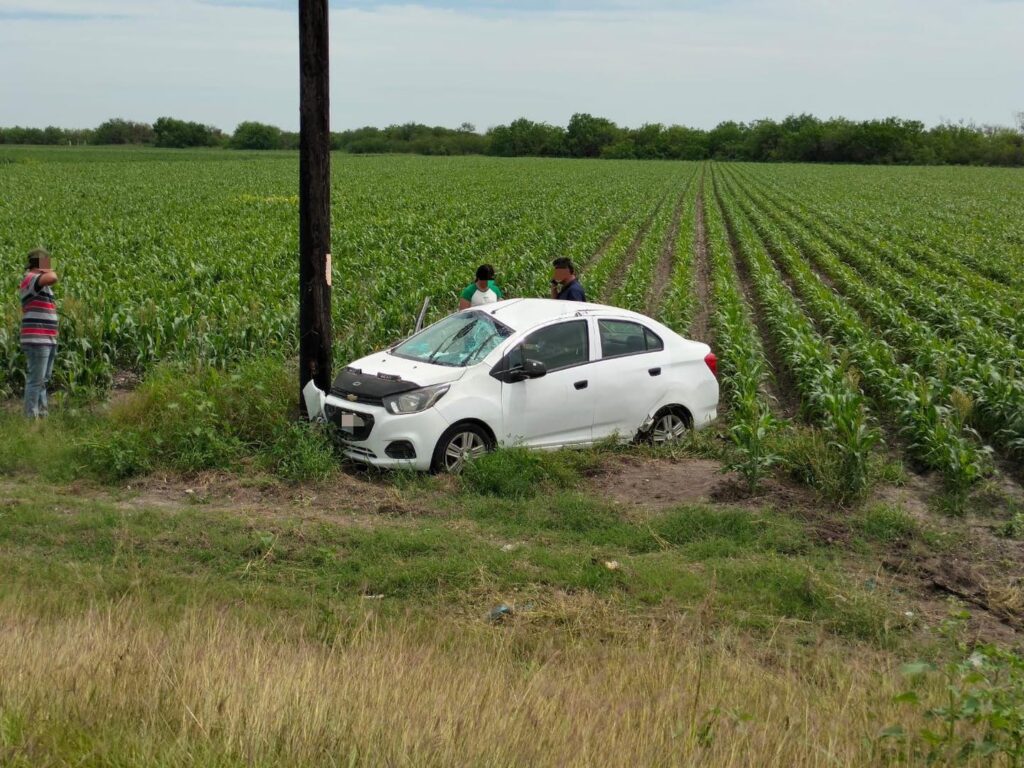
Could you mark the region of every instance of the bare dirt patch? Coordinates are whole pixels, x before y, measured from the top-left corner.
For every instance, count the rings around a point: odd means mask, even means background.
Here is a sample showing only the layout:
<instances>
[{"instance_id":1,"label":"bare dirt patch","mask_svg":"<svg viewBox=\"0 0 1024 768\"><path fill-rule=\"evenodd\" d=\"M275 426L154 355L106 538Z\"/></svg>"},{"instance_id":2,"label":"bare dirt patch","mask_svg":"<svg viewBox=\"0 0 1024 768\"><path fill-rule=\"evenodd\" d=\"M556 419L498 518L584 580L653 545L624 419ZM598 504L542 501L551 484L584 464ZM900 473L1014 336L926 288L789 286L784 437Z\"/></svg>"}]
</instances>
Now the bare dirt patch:
<instances>
[{"instance_id":1,"label":"bare dirt patch","mask_svg":"<svg viewBox=\"0 0 1024 768\"><path fill-rule=\"evenodd\" d=\"M264 478L251 478L211 472L189 477L170 475L152 475L127 485L117 505L126 509L179 509L190 504L212 509L224 509L239 514L273 518L292 517L338 521L371 523L381 518L412 517L432 514L429 495L425 494L420 501L412 502L394 486L384 482L379 483L343 471L324 483L291 485Z\"/></svg>"},{"instance_id":2,"label":"bare dirt patch","mask_svg":"<svg viewBox=\"0 0 1024 768\"><path fill-rule=\"evenodd\" d=\"M674 459L653 459L637 456L617 456L606 463L586 485L586 490L599 498L609 499L615 504L655 510L660 510L688 504L720 503L735 507L754 508L773 507L798 513L802 518L810 518L820 506L816 495L808 489L789 485L777 479L769 478L754 492L735 476L723 471L723 464L715 460L695 458Z\"/></svg>"},{"instance_id":3,"label":"bare dirt patch","mask_svg":"<svg viewBox=\"0 0 1024 768\"><path fill-rule=\"evenodd\" d=\"M609 462L602 473L592 479L587 485L587 490L599 497L609 499L616 504L639 506L654 509L662 509L685 504L710 502L716 490L728 480L721 472L721 462L703 459L687 459L679 461L623 456Z\"/></svg>"}]
</instances>

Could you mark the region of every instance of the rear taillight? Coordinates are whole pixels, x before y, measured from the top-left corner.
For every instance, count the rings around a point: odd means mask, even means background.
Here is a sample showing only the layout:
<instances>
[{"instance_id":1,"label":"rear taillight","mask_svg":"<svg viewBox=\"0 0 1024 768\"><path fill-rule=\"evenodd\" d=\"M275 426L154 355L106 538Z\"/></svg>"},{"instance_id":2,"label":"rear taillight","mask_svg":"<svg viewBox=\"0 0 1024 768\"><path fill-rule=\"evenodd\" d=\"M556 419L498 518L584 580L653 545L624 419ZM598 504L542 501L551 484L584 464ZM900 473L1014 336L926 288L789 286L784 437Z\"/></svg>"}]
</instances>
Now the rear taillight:
<instances>
[{"instance_id":1,"label":"rear taillight","mask_svg":"<svg viewBox=\"0 0 1024 768\"><path fill-rule=\"evenodd\" d=\"M709 368L713 375L717 376L717 359L715 353L710 352L704 358L705 362Z\"/></svg>"}]
</instances>

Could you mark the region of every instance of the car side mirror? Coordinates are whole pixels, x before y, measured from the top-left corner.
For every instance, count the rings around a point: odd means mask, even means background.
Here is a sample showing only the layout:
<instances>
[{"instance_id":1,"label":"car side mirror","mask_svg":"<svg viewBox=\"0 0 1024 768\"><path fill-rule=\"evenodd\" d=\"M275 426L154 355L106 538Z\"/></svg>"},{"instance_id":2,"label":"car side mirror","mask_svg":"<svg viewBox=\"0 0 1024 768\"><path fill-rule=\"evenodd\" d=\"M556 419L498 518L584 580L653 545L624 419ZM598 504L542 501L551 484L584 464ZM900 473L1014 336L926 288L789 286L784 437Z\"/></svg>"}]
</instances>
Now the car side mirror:
<instances>
[{"instance_id":1,"label":"car side mirror","mask_svg":"<svg viewBox=\"0 0 1024 768\"><path fill-rule=\"evenodd\" d=\"M547 372L546 366L543 362L531 359L527 359L519 370L525 378L533 379L545 376Z\"/></svg>"},{"instance_id":2,"label":"car side mirror","mask_svg":"<svg viewBox=\"0 0 1024 768\"><path fill-rule=\"evenodd\" d=\"M517 364L513 367L509 367L509 361L507 357L491 372L491 376L505 383L514 383L546 375L547 371L545 364L539 361L527 359L521 365Z\"/></svg>"}]
</instances>

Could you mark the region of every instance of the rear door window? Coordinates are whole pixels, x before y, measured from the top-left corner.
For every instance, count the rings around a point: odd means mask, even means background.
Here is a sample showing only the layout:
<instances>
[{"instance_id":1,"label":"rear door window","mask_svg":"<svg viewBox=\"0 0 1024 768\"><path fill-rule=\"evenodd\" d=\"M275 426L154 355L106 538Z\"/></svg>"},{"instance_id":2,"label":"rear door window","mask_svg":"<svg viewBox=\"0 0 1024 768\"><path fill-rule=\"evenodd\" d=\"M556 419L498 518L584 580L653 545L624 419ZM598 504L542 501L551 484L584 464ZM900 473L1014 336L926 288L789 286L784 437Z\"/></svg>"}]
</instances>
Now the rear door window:
<instances>
[{"instance_id":1,"label":"rear door window","mask_svg":"<svg viewBox=\"0 0 1024 768\"><path fill-rule=\"evenodd\" d=\"M610 320L602 319L598 321L602 355L605 359L659 350L663 349L663 342L653 331L638 323L620 320Z\"/></svg>"}]
</instances>

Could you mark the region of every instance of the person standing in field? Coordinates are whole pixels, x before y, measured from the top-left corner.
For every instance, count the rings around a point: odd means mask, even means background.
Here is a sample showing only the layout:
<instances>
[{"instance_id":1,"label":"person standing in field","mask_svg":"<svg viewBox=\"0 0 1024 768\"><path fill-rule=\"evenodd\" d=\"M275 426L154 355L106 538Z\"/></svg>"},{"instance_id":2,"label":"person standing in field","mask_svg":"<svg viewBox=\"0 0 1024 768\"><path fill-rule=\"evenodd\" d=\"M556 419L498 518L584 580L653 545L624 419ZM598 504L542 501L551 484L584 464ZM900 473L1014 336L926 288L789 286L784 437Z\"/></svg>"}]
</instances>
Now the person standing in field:
<instances>
[{"instance_id":1,"label":"person standing in field","mask_svg":"<svg viewBox=\"0 0 1024 768\"><path fill-rule=\"evenodd\" d=\"M502 292L495 282L495 270L490 264L482 264L477 269L475 282L467 286L460 294L459 310L463 310L472 306L478 306L499 301L503 298Z\"/></svg>"},{"instance_id":2,"label":"person standing in field","mask_svg":"<svg viewBox=\"0 0 1024 768\"><path fill-rule=\"evenodd\" d=\"M586 302L585 291L576 276L573 262L567 258L558 258L553 261L553 272L551 282L551 299Z\"/></svg>"},{"instance_id":3,"label":"person standing in field","mask_svg":"<svg viewBox=\"0 0 1024 768\"><path fill-rule=\"evenodd\" d=\"M27 368L24 401L24 413L29 419L43 418L48 414L47 385L51 377L57 349L58 333L58 318L55 298L51 287L58 282L58 276L51 266L51 256L45 249L37 248L28 253L27 270L19 286L19 295L22 311L20 338L22 348L27 360Z\"/></svg>"}]
</instances>

